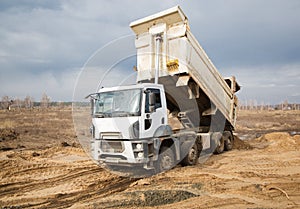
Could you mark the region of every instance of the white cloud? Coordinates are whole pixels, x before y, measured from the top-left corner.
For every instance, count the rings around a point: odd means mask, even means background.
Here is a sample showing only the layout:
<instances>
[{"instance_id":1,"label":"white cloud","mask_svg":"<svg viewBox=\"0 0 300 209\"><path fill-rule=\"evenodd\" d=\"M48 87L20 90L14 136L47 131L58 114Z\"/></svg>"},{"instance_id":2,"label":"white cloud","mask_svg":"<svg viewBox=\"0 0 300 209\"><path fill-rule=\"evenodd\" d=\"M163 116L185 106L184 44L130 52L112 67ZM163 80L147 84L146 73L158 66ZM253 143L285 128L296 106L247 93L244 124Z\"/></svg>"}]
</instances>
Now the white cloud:
<instances>
[{"instance_id":1,"label":"white cloud","mask_svg":"<svg viewBox=\"0 0 300 209\"><path fill-rule=\"evenodd\" d=\"M242 67L238 69L226 69L226 72L231 72L236 76L238 81L242 86L241 92L238 94L241 100L245 100L254 99L257 101L262 101L272 103L277 103L284 99L287 99L292 102L300 102L300 97L297 96L300 88L300 77L299 75L300 63L294 63L296 64L280 65L270 65L247 67Z\"/></svg>"},{"instance_id":2,"label":"white cloud","mask_svg":"<svg viewBox=\"0 0 300 209\"><path fill-rule=\"evenodd\" d=\"M17 98L23 98L28 95L32 96L38 102L44 92L56 101L62 100L71 101L72 96L76 78L79 72L79 69L67 69L58 75L52 73L48 71L42 72L38 74L31 74L25 73L21 71L17 73L19 74L8 73L5 77L1 76L0 79L1 84L1 88L0 92L2 96L7 95Z\"/></svg>"},{"instance_id":3,"label":"white cloud","mask_svg":"<svg viewBox=\"0 0 300 209\"><path fill-rule=\"evenodd\" d=\"M74 1L70 0L54 1L35 1L31 0L21 1L12 0L0 3L0 82L0 96L7 94L13 96L30 94L38 98L42 91L52 95L52 99L69 100L76 78L72 73L74 68L77 73L93 53L110 41L132 33L128 25L132 21L179 4L188 17L190 22L192 31L214 63L220 70L223 75L235 75L243 86L240 96L260 98L268 97L272 100L290 95L294 95L299 88L300 26L300 2L296 0L284 2L282 0L250 1L231 0L225 1L220 0L212 1L171 1L167 0L141 1L126 0L122 1L106 1L102 0ZM131 69L133 64L121 62L124 55L134 54L133 40L127 40L105 48L102 58L89 63L89 67L101 67L105 69L116 63L116 68L120 69L120 63ZM294 99L300 102L300 98L293 96ZM17 84L13 84L16 80Z\"/></svg>"}]
</instances>

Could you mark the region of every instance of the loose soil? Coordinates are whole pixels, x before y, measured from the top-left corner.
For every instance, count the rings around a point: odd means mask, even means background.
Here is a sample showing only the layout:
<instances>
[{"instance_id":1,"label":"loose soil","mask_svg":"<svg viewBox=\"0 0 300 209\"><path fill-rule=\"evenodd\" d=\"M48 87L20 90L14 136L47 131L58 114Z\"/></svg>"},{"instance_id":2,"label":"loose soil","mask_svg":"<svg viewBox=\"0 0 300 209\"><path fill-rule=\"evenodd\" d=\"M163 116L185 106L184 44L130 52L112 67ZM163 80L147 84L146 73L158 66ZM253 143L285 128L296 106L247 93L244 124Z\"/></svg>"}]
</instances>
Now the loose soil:
<instances>
[{"instance_id":1,"label":"loose soil","mask_svg":"<svg viewBox=\"0 0 300 209\"><path fill-rule=\"evenodd\" d=\"M264 112L244 111L239 113L234 147L232 151L212 156L207 160L194 166L183 167L178 166L169 171L148 178L134 179L117 176L101 168L90 160L77 142L73 127L70 107L65 107L61 109L36 109L28 110L0 111L0 208L165 208L300 208L300 111L268 111Z\"/></svg>"}]
</instances>

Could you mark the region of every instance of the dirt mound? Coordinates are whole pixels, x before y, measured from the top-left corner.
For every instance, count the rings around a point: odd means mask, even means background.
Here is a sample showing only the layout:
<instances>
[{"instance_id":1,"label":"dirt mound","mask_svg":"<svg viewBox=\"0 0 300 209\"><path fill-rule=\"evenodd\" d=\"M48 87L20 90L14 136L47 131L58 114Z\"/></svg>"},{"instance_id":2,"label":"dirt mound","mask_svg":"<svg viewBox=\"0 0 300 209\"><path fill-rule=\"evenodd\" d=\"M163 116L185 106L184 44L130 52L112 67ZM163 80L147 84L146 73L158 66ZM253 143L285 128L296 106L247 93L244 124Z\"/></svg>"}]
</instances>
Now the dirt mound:
<instances>
[{"instance_id":1,"label":"dirt mound","mask_svg":"<svg viewBox=\"0 0 300 209\"><path fill-rule=\"evenodd\" d=\"M300 143L300 135L294 135L293 137L298 144Z\"/></svg>"},{"instance_id":2,"label":"dirt mound","mask_svg":"<svg viewBox=\"0 0 300 209\"><path fill-rule=\"evenodd\" d=\"M93 204L94 207L99 208L115 208L124 207L128 208L137 207L152 207L165 205L183 201L184 200L194 197L199 196L188 191L178 190L147 190L145 191L125 192L121 194L117 195L112 200L111 198L103 199L98 202Z\"/></svg>"},{"instance_id":3,"label":"dirt mound","mask_svg":"<svg viewBox=\"0 0 300 209\"><path fill-rule=\"evenodd\" d=\"M254 148L250 145L250 144L245 141L241 140L238 136L234 136L234 140L233 149L244 150L250 150Z\"/></svg>"},{"instance_id":4,"label":"dirt mound","mask_svg":"<svg viewBox=\"0 0 300 209\"><path fill-rule=\"evenodd\" d=\"M0 141L12 140L17 139L17 138L19 134L20 133L17 133L14 129L10 128L1 128L0 131Z\"/></svg>"},{"instance_id":5,"label":"dirt mound","mask_svg":"<svg viewBox=\"0 0 300 209\"><path fill-rule=\"evenodd\" d=\"M255 138L256 143L260 143L262 145L268 150L298 150L300 144L299 135L291 136L289 133L285 132L275 132L273 133L269 133L262 136L256 139Z\"/></svg>"},{"instance_id":6,"label":"dirt mound","mask_svg":"<svg viewBox=\"0 0 300 209\"><path fill-rule=\"evenodd\" d=\"M19 145L18 142L16 144L16 140L19 136L19 133L12 128L0 128L0 151L6 151L11 150L15 148L21 148L24 146ZM13 143L14 145L14 146L12 145Z\"/></svg>"}]
</instances>

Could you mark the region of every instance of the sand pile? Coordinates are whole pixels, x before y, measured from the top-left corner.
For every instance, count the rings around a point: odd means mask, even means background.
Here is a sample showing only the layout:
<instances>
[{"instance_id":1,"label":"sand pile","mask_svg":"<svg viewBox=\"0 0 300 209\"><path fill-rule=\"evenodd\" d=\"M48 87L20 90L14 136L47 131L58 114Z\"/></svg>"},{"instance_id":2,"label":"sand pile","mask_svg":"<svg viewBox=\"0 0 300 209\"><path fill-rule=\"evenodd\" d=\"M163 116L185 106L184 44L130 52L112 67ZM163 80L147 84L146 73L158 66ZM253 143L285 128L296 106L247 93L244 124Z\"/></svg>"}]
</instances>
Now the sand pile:
<instances>
[{"instance_id":1,"label":"sand pile","mask_svg":"<svg viewBox=\"0 0 300 209\"><path fill-rule=\"evenodd\" d=\"M291 136L289 133L283 132L272 132L274 133L269 133L262 136L254 140L257 141L255 142L262 144L260 145L265 145L265 148L268 150L272 150L276 151L281 150L299 150L300 146L300 135Z\"/></svg>"},{"instance_id":2,"label":"sand pile","mask_svg":"<svg viewBox=\"0 0 300 209\"><path fill-rule=\"evenodd\" d=\"M19 135L14 129L10 128L1 128L0 131L0 141L10 140L17 139L18 135Z\"/></svg>"},{"instance_id":3,"label":"sand pile","mask_svg":"<svg viewBox=\"0 0 300 209\"><path fill-rule=\"evenodd\" d=\"M234 149L243 150L250 150L254 148L246 141L242 140L237 136L235 134L234 138L234 142L233 147Z\"/></svg>"}]
</instances>

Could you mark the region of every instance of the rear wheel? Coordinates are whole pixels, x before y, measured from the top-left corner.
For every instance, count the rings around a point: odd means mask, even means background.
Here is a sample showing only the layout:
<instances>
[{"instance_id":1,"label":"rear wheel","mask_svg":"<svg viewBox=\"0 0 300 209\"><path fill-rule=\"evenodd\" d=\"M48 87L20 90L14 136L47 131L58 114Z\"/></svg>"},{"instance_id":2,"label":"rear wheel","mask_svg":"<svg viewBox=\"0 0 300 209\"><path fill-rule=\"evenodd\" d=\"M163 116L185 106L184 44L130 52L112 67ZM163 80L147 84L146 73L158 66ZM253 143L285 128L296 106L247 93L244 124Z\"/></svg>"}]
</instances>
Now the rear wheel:
<instances>
[{"instance_id":1,"label":"rear wheel","mask_svg":"<svg viewBox=\"0 0 300 209\"><path fill-rule=\"evenodd\" d=\"M224 151L225 145L224 139L221 134L220 136L217 135L215 136L218 137L214 139L215 143L216 143L216 147L214 151L214 154L220 154Z\"/></svg>"},{"instance_id":2,"label":"rear wheel","mask_svg":"<svg viewBox=\"0 0 300 209\"><path fill-rule=\"evenodd\" d=\"M195 143L191 148L189 151L189 152L186 157L182 160L181 165L186 166L193 165L197 164L198 159L202 150L202 148L200 144Z\"/></svg>"}]
</instances>

